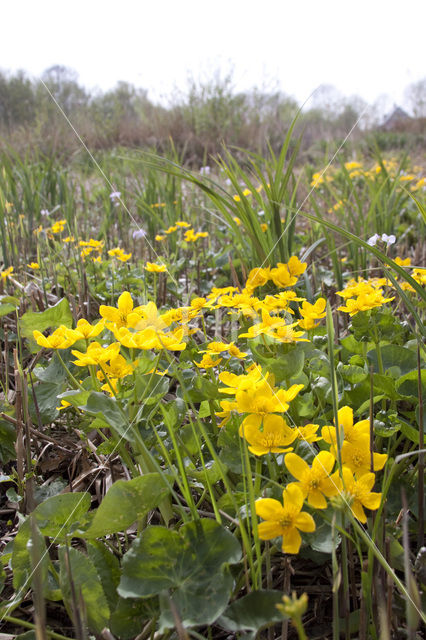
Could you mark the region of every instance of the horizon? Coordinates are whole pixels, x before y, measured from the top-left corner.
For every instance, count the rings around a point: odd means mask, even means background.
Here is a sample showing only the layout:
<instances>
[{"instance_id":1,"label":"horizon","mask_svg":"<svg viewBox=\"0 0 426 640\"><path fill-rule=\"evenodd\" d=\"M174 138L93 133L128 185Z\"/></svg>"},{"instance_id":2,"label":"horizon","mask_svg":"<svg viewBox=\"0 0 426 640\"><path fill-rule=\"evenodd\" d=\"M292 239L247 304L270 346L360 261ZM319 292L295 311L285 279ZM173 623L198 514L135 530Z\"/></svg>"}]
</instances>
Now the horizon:
<instances>
[{"instance_id":1,"label":"horizon","mask_svg":"<svg viewBox=\"0 0 426 640\"><path fill-rule=\"evenodd\" d=\"M359 97L371 106L382 104L381 110L391 109L394 104L407 109L406 88L425 77L422 46L422 5L416 0L406 0L403 13L397 0L358 1L356 10L349 9L336 0L328 0L320 6L313 0L307 0L299 6L289 6L276 0L267 0L261 12L254 0L228 2L217 0L213 8L201 9L195 0L186 0L178 6L170 0L154 5L145 1L127 0L119 10L111 0L75 1L70 9L51 0L43 0L36 5L29 0L19 0L5 9L7 24L19 24L20 29L5 29L0 46L1 68L12 73L22 69L29 77L38 78L53 65L64 66L78 73L78 83L91 93L110 91L120 80L147 91L150 101L162 104L174 95L187 91L190 78L199 84L210 80L219 72L222 78L231 72L235 92L266 89L270 93L278 91L302 104L323 86L331 86L344 98Z\"/></svg>"}]
</instances>

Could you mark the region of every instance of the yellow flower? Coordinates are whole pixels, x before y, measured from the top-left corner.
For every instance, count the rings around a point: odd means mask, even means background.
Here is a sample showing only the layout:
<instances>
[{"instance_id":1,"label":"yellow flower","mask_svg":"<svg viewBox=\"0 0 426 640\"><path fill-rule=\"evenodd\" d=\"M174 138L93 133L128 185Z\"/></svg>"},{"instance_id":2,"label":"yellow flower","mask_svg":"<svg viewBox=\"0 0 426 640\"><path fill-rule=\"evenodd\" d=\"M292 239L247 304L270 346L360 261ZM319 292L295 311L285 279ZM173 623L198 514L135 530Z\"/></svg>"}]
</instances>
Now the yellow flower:
<instances>
[{"instance_id":1,"label":"yellow flower","mask_svg":"<svg viewBox=\"0 0 426 640\"><path fill-rule=\"evenodd\" d=\"M244 359L248 354L244 352L240 351L240 350L236 345L230 344L228 352L231 357L235 357L239 359Z\"/></svg>"},{"instance_id":2,"label":"yellow flower","mask_svg":"<svg viewBox=\"0 0 426 640\"><path fill-rule=\"evenodd\" d=\"M270 268L263 268L259 267L251 270L248 276L246 284L246 288L249 290L254 290L254 289L267 283L270 278Z\"/></svg>"},{"instance_id":3,"label":"yellow flower","mask_svg":"<svg viewBox=\"0 0 426 640\"><path fill-rule=\"evenodd\" d=\"M296 427L294 428L296 435L298 439L306 442L311 443L318 441L322 439L321 437L316 434L319 428L319 424L311 424L313 423L302 426Z\"/></svg>"},{"instance_id":4,"label":"yellow flower","mask_svg":"<svg viewBox=\"0 0 426 640\"><path fill-rule=\"evenodd\" d=\"M344 165L347 171L351 171L355 169L358 169L362 167L362 164L356 161L349 161L351 162L346 162L345 165Z\"/></svg>"},{"instance_id":5,"label":"yellow flower","mask_svg":"<svg viewBox=\"0 0 426 640\"><path fill-rule=\"evenodd\" d=\"M247 374L239 375L226 371L219 374L219 380L230 388L219 388L219 392L235 395L237 391L249 388L256 382L260 380L263 376L261 367L258 365L252 365L247 372ZM266 374L264 379L268 380L268 374Z\"/></svg>"},{"instance_id":6,"label":"yellow flower","mask_svg":"<svg viewBox=\"0 0 426 640\"><path fill-rule=\"evenodd\" d=\"M171 226L166 230L163 232L166 234L170 234L176 231L178 227L176 226Z\"/></svg>"},{"instance_id":7,"label":"yellow flower","mask_svg":"<svg viewBox=\"0 0 426 640\"><path fill-rule=\"evenodd\" d=\"M397 264L400 266L411 266L411 258L409 257L403 259L399 257L396 257L394 260L396 264Z\"/></svg>"},{"instance_id":8,"label":"yellow flower","mask_svg":"<svg viewBox=\"0 0 426 640\"><path fill-rule=\"evenodd\" d=\"M303 494L299 487L294 484L287 487L283 492L283 505L277 500L270 498L264 498L257 500L255 504L256 510L256 514L266 521L258 524L258 534L260 539L265 540L269 540L282 535L282 552L295 554L299 552L302 540L299 531L312 532L315 530L315 523L311 515L301 511L303 506Z\"/></svg>"},{"instance_id":9,"label":"yellow flower","mask_svg":"<svg viewBox=\"0 0 426 640\"><path fill-rule=\"evenodd\" d=\"M33 336L39 346L50 349L66 349L73 344L76 340L67 335L68 328L62 325L54 331L50 336L45 337L41 332L37 330L33 331Z\"/></svg>"},{"instance_id":10,"label":"yellow flower","mask_svg":"<svg viewBox=\"0 0 426 640\"><path fill-rule=\"evenodd\" d=\"M110 360L110 364L105 363L102 368L105 373L109 379L121 379L131 374L138 363L128 363L125 359L121 354L117 353L117 354L112 356ZM104 380L104 373L101 371L97 371L97 376L99 380Z\"/></svg>"},{"instance_id":11,"label":"yellow flower","mask_svg":"<svg viewBox=\"0 0 426 640\"><path fill-rule=\"evenodd\" d=\"M245 438L249 445L248 448L251 452L258 456L264 455L270 453L281 453L292 450L287 446L295 440L296 435L281 416L273 414L264 416L263 421L261 416L253 414L246 417L240 426L239 431L240 436Z\"/></svg>"},{"instance_id":12,"label":"yellow flower","mask_svg":"<svg viewBox=\"0 0 426 640\"><path fill-rule=\"evenodd\" d=\"M105 326L104 320L100 321L95 325L90 324L86 319L81 319L77 321L77 325L75 329L67 329L66 336L71 338L75 341L82 339L87 339L95 337L99 335L103 330Z\"/></svg>"},{"instance_id":13,"label":"yellow flower","mask_svg":"<svg viewBox=\"0 0 426 640\"><path fill-rule=\"evenodd\" d=\"M232 412L237 410L237 406L236 403L228 400L219 401L222 411L216 413L215 415L219 417L223 418L218 426L221 427L225 425L229 420Z\"/></svg>"},{"instance_id":14,"label":"yellow flower","mask_svg":"<svg viewBox=\"0 0 426 640\"><path fill-rule=\"evenodd\" d=\"M272 387L269 381L265 378L251 385L251 388L237 391L235 395L239 413L252 413L260 415L265 415L271 413L282 413L287 411L290 403L296 396L303 387L303 385L292 385L288 390Z\"/></svg>"},{"instance_id":15,"label":"yellow flower","mask_svg":"<svg viewBox=\"0 0 426 640\"><path fill-rule=\"evenodd\" d=\"M126 255L122 249L117 247L108 251L108 255L111 257L115 257L116 258L122 262L126 262L127 261L131 258L132 254L132 253L127 254Z\"/></svg>"},{"instance_id":16,"label":"yellow flower","mask_svg":"<svg viewBox=\"0 0 426 640\"><path fill-rule=\"evenodd\" d=\"M117 356L121 345L117 342L105 347L104 347L97 342L92 342L88 347L86 352L81 352L77 350L72 350L72 354L78 359L72 362L81 367L85 366L102 364Z\"/></svg>"},{"instance_id":17,"label":"yellow flower","mask_svg":"<svg viewBox=\"0 0 426 640\"><path fill-rule=\"evenodd\" d=\"M351 317L360 311L366 311L381 306L386 303L392 301L395 297L388 298L384 298L381 291L373 291L375 292L361 294L355 299L348 299L346 302L346 306L342 306L338 307L338 310L348 313Z\"/></svg>"},{"instance_id":18,"label":"yellow flower","mask_svg":"<svg viewBox=\"0 0 426 640\"><path fill-rule=\"evenodd\" d=\"M178 227L183 228L189 228L191 226L188 222L184 221L178 221L174 224Z\"/></svg>"},{"instance_id":19,"label":"yellow flower","mask_svg":"<svg viewBox=\"0 0 426 640\"><path fill-rule=\"evenodd\" d=\"M32 262L26 265L28 266L28 267L34 270L36 270L40 269L40 265L36 262Z\"/></svg>"},{"instance_id":20,"label":"yellow flower","mask_svg":"<svg viewBox=\"0 0 426 640\"><path fill-rule=\"evenodd\" d=\"M165 238L165 236L160 234L158 234L155 236L155 240L159 242L163 241Z\"/></svg>"},{"instance_id":21,"label":"yellow flower","mask_svg":"<svg viewBox=\"0 0 426 640\"><path fill-rule=\"evenodd\" d=\"M291 275L288 268L286 264L278 263L276 268L271 269L270 276L276 286L281 288L288 287L295 285L297 281L297 277Z\"/></svg>"},{"instance_id":22,"label":"yellow flower","mask_svg":"<svg viewBox=\"0 0 426 640\"><path fill-rule=\"evenodd\" d=\"M297 256L291 256L287 264L287 267L289 272L291 276L296 276L300 275L304 273L307 267L307 263L303 262L302 264Z\"/></svg>"},{"instance_id":23,"label":"yellow flower","mask_svg":"<svg viewBox=\"0 0 426 640\"><path fill-rule=\"evenodd\" d=\"M62 399L61 402L60 406L56 407L57 410L60 411L65 409L72 405L68 402L67 401Z\"/></svg>"},{"instance_id":24,"label":"yellow flower","mask_svg":"<svg viewBox=\"0 0 426 640\"><path fill-rule=\"evenodd\" d=\"M203 368L205 369L214 367L218 365L223 359L224 358L213 359L209 353L205 353L202 358L202 359L199 363L195 361L195 365L199 368Z\"/></svg>"},{"instance_id":25,"label":"yellow flower","mask_svg":"<svg viewBox=\"0 0 426 640\"><path fill-rule=\"evenodd\" d=\"M368 435L360 438L354 443L344 440L342 445L341 452L342 463L351 469L358 477L372 470L375 471L381 470L384 466L388 457L387 454L381 454L373 452L372 456L373 460L373 470L371 466L370 437Z\"/></svg>"},{"instance_id":26,"label":"yellow flower","mask_svg":"<svg viewBox=\"0 0 426 640\"><path fill-rule=\"evenodd\" d=\"M346 441L354 444L362 440L365 436L369 436L370 427L369 420L363 420L353 424L353 410L348 406L344 406L338 410L338 422L341 435L340 442ZM326 442L335 446L337 441L335 426L323 426L321 433L322 437Z\"/></svg>"},{"instance_id":27,"label":"yellow flower","mask_svg":"<svg viewBox=\"0 0 426 640\"><path fill-rule=\"evenodd\" d=\"M141 318L139 311L141 307L134 309L134 304L130 293L125 290L118 299L117 308L103 305L100 306L99 311L101 317L113 323L118 327L134 326Z\"/></svg>"},{"instance_id":28,"label":"yellow flower","mask_svg":"<svg viewBox=\"0 0 426 640\"><path fill-rule=\"evenodd\" d=\"M375 479L374 473L369 472L362 475L359 479L355 479L352 472L348 467L344 466L342 472L345 489L343 495L349 503L353 514L360 522L367 523L367 519L363 506L371 510L375 510L379 508L381 500L381 493L376 493L371 491L374 485Z\"/></svg>"},{"instance_id":29,"label":"yellow flower","mask_svg":"<svg viewBox=\"0 0 426 640\"><path fill-rule=\"evenodd\" d=\"M305 330L309 330L318 326L318 322L316 324L314 320L324 318L326 314L325 311L326 301L324 298L320 298L313 304L309 303L308 301L304 301L299 309L300 314L302 315L302 319L298 321L300 327Z\"/></svg>"},{"instance_id":30,"label":"yellow flower","mask_svg":"<svg viewBox=\"0 0 426 640\"><path fill-rule=\"evenodd\" d=\"M163 264L158 265L158 264L147 262L145 266L145 270L149 272L160 273L165 272L167 269L165 265Z\"/></svg>"},{"instance_id":31,"label":"yellow flower","mask_svg":"<svg viewBox=\"0 0 426 640\"><path fill-rule=\"evenodd\" d=\"M234 343L227 344L227 343L213 341L207 345L207 350L200 350L199 353L208 353L211 355L215 354L216 355L217 355L229 350L230 346Z\"/></svg>"},{"instance_id":32,"label":"yellow flower","mask_svg":"<svg viewBox=\"0 0 426 640\"><path fill-rule=\"evenodd\" d=\"M301 489L304 498L308 500L308 504L315 508L324 509L328 506L325 497L330 497L335 495L339 492L339 488L332 478L330 478L335 462L335 457L330 453L326 451L321 451L314 459L311 467L299 456L294 453L290 453L285 456L285 464L290 473L300 482L294 483Z\"/></svg>"},{"instance_id":33,"label":"yellow flower","mask_svg":"<svg viewBox=\"0 0 426 640\"><path fill-rule=\"evenodd\" d=\"M50 227L50 229L51 233L56 234L58 234L62 232L66 224L66 220L60 220L56 222Z\"/></svg>"},{"instance_id":34,"label":"yellow flower","mask_svg":"<svg viewBox=\"0 0 426 640\"><path fill-rule=\"evenodd\" d=\"M10 276L13 272L15 267L11 266L6 269L0 272L0 275L3 281L5 281L9 275Z\"/></svg>"}]
</instances>

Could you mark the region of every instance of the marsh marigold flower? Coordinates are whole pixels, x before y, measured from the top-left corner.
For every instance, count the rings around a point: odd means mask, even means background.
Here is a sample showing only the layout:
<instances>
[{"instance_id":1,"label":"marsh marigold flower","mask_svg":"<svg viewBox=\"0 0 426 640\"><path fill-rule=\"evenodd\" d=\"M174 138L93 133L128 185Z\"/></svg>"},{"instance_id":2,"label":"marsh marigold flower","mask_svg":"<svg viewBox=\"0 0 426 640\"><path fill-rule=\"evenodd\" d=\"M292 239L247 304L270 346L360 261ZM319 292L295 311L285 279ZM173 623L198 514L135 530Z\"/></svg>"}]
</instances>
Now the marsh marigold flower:
<instances>
[{"instance_id":1,"label":"marsh marigold flower","mask_svg":"<svg viewBox=\"0 0 426 640\"><path fill-rule=\"evenodd\" d=\"M239 431L240 436L245 438L248 443L248 449L254 454L258 456L264 455L270 453L282 453L292 450L288 446L295 440L296 435L281 416L274 414L267 415L262 419L260 415L253 414L246 417L240 426Z\"/></svg>"},{"instance_id":2,"label":"marsh marigold flower","mask_svg":"<svg viewBox=\"0 0 426 640\"><path fill-rule=\"evenodd\" d=\"M145 270L149 272L157 273L161 273L167 271L167 269L166 265L162 264L159 265L155 263L147 262L145 266Z\"/></svg>"},{"instance_id":3,"label":"marsh marigold flower","mask_svg":"<svg viewBox=\"0 0 426 640\"><path fill-rule=\"evenodd\" d=\"M365 507L371 510L375 510L379 508L382 494L370 491L374 487L375 477L374 473L369 472L362 475L359 479L355 479L351 470L344 465L342 469L343 480L345 488L343 496L348 502L354 516L362 523L367 523L367 518L363 508Z\"/></svg>"},{"instance_id":4,"label":"marsh marigold flower","mask_svg":"<svg viewBox=\"0 0 426 640\"><path fill-rule=\"evenodd\" d=\"M67 335L68 329L64 325L60 325L50 336L45 337L40 331L36 330L33 331L33 336L39 346L49 349L66 349L72 345L77 340Z\"/></svg>"},{"instance_id":5,"label":"marsh marigold flower","mask_svg":"<svg viewBox=\"0 0 426 640\"><path fill-rule=\"evenodd\" d=\"M311 467L299 456L294 453L290 453L285 456L285 464L290 473L299 481L295 484L301 489L304 498L308 500L308 504L315 508L324 509L328 506L325 497L330 497L335 495L339 492L339 487L330 476L333 470L335 463L335 457L330 453L326 451L321 451L314 459Z\"/></svg>"},{"instance_id":6,"label":"marsh marigold flower","mask_svg":"<svg viewBox=\"0 0 426 640\"><path fill-rule=\"evenodd\" d=\"M302 540L299 530L306 532L313 532L315 529L315 523L311 515L301 511L303 506L303 494L300 488L294 484L287 487L283 492L283 505L277 500L270 498L263 498L256 501L255 506L257 515L261 517L264 521L258 525L258 534L260 539L265 540L270 540L276 537L282 536L282 552L294 554L299 552Z\"/></svg>"}]
</instances>

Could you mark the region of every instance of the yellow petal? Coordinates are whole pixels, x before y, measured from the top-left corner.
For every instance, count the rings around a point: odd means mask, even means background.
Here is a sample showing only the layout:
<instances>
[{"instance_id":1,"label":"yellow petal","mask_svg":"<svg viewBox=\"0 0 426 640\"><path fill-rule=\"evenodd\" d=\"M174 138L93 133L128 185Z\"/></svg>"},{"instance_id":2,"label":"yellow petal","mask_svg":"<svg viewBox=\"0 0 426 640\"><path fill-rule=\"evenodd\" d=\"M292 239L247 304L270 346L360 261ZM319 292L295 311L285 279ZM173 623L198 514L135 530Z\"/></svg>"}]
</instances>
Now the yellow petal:
<instances>
[{"instance_id":1,"label":"yellow petal","mask_svg":"<svg viewBox=\"0 0 426 640\"><path fill-rule=\"evenodd\" d=\"M278 500L270 498L263 498L256 501L255 505L256 513L257 515L265 520L278 520L282 518L283 512L283 508L281 504Z\"/></svg>"},{"instance_id":2,"label":"yellow petal","mask_svg":"<svg viewBox=\"0 0 426 640\"><path fill-rule=\"evenodd\" d=\"M295 527L289 527L285 532L283 536L282 545L282 551L285 553L289 553L294 554L298 553L301 545L302 540L300 534Z\"/></svg>"},{"instance_id":3,"label":"yellow petal","mask_svg":"<svg viewBox=\"0 0 426 640\"><path fill-rule=\"evenodd\" d=\"M265 540L269 540L282 535L282 529L278 523L274 521L268 521L266 522L262 522L258 524L258 534L260 539Z\"/></svg>"},{"instance_id":4,"label":"yellow petal","mask_svg":"<svg viewBox=\"0 0 426 640\"><path fill-rule=\"evenodd\" d=\"M303 494L301 490L297 485L292 483L286 487L283 492L284 509L291 507L292 511L300 511L302 508L304 499L303 498Z\"/></svg>"},{"instance_id":5,"label":"yellow petal","mask_svg":"<svg viewBox=\"0 0 426 640\"><path fill-rule=\"evenodd\" d=\"M299 480L303 480L304 476L310 472L309 465L301 457L294 453L290 453L285 456L284 462L287 468L294 477Z\"/></svg>"},{"instance_id":6,"label":"yellow petal","mask_svg":"<svg viewBox=\"0 0 426 640\"><path fill-rule=\"evenodd\" d=\"M351 429L353 425L353 409L347 406L343 406L338 412L338 418L339 426L343 427L344 433L345 433Z\"/></svg>"},{"instance_id":7,"label":"yellow petal","mask_svg":"<svg viewBox=\"0 0 426 640\"><path fill-rule=\"evenodd\" d=\"M305 512L300 512L295 519L295 526L302 531L311 532L315 530L315 521L311 515Z\"/></svg>"}]
</instances>

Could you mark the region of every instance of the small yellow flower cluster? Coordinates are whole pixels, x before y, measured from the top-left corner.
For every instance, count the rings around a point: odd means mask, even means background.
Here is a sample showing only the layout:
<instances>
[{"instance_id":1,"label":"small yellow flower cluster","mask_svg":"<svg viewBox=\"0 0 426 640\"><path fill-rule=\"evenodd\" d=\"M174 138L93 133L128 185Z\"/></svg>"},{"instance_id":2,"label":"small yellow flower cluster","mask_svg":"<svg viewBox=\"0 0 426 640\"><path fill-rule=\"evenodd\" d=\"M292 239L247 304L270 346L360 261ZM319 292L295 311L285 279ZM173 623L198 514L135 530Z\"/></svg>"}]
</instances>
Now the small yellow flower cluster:
<instances>
[{"instance_id":1,"label":"small yellow flower cluster","mask_svg":"<svg viewBox=\"0 0 426 640\"><path fill-rule=\"evenodd\" d=\"M346 306L341 306L337 309L344 312L352 316L360 311L364 311L379 307L388 302L392 301L395 297L385 298L383 295L383 290L381 287L390 285L386 278L375 278L368 280L359 277L357 282L353 278L343 290L337 292L337 294L346 300Z\"/></svg>"},{"instance_id":2,"label":"small yellow flower cluster","mask_svg":"<svg viewBox=\"0 0 426 640\"><path fill-rule=\"evenodd\" d=\"M184 236L184 240L187 242L195 242L200 238L204 238L209 236L208 232L196 232L195 233L193 229L189 229L185 232Z\"/></svg>"},{"instance_id":3,"label":"small yellow flower cluster","mask_svg":"<svg viewBox=\"0 0 426 640\"><path fill-rule=\"evenodd\" d=\"M240 359L244 359L248 354L241 351L233 342L229 343L217 342L215 341L208 344L206 350L199 350L199 353L204 354L200 363L195 362L197 367L207 369L219 365L222 361L225 354L229 354L229 357L234 357ZM221 355L223 357L217 357Z\"/></svg>"},{"instance_id":4,"label":"small yellow flower cluster","mask_svg":"<svg viewBox=\"0 0 426 640\"><path fill-rule=\"evenodd\" d=\"M242 193L243 197L247 197L253 195L254 191L253 193L251 189L245 188ZM238 202L242 201L240 195L236 194L233 197L234 201ZM258 194L262 191L263 187L263 185L259 185L255 190ZM269 183L268 186L270 186Z\"/></svg>"},{"instance_id":5,"label":"small yellow flower cluster","mask_svg":"<svg viewBox=\"0 0 426 640\"><path fill-rule=\"evenodd\" d=\"M162 264L158 264L149 262L147 262L145 266L145 270L149 272L158 273L166 272L168 270L167 269L166 265Z\"/></svg>"},{"instance_id":6,"label":"small yellow flower cluster","mask_svg":"<svg viewBox=\"0 0 426 640\"><path fill-rule=\"evenodd\" d=\"M317 172L312 175L312 180L310 184L311 187L316 188L318 187L326 181L327 182L331 182L333 179L331 175L329 175L325 176L323 171L322 173Z\"/></svg>"},{"instance_id":7,"label":"small yellow flower cluster","mask_svg":"<svg viewBox=\"0 0 426 640\"><path fill-rule=\"evenodd\" d=\"M287 485L283 492L283 505L277 500L269 498L259 499L256 503L256 514L265 520L257 526L260 539L269 540L282 535L282 550L287 553L298 553L302 541L299 531L312 532L316 527L311 515L301 512L305 499L312 508L324 510L327 506L326 498L335 499L335 504L350 509L355 518L364 524L367 520L364 507L373 510L378 509L381 501L381 493L371 492L375 482L375 471L382 470L388 456L370 451L369 419L353 424L353 410L346 405L338 411L338 428L342 435L341 451L342 471L335 470L337 438L335 426L325 426L322 430L322 439L332 446L330 451L322 450L315 456L311 466L298 455L292 452L286 454L284 460L286 468L297 481Z\"/></svg>"},{"instance_id":8,"label":"small yellow flower cluster","mask_svg":"<svg viewBox=\"0 0 426 640\"><path fill-rule=\"evenodd\" d=\"M111 257L115 258L122 262L126 262L132 257L132 253L130 253L126 254L122 249L117 247L108 251L108 255Z\"/></svg>"},{"instance_id":9,"label":"small yellow flower cluster","mask_svg":"<svg viewBox=\"0 0 426 640\"><path fill-rule=\"evenodd\" d=\"M0 275L3 282L5 282L8 277L13 274L14 268L15 267L11 266L6 269L0 272Z\"/></svg>"},{"instance_id":10,"label":"small yellow flower cluster","mask_svg":"<svg viewBox=\"0 0 426 640\"><path fill-rule=\"evenodd\" d=\"M52 234L61 234L64 229L67 222L66 220L60 220L56 222L47 230Z\"/></svg>"},{"instance_id":11,"label":"small yellow flower cluster","mask_svg":"<svg viewBox=\"0 0 426 640\"><path fill-rule=\"evenodd\" d=\"M156 241L161 242L166 238L164 234L169 235L175 232L179 229L186 229L184 236L184 240L189 243L190 242L195 242L199 239L208 237L208 232L195 232L189 223L185 221L176 221L175 224L164 230L161 234L156 234L155 238Z\"/></svg>"}]
</instances>

